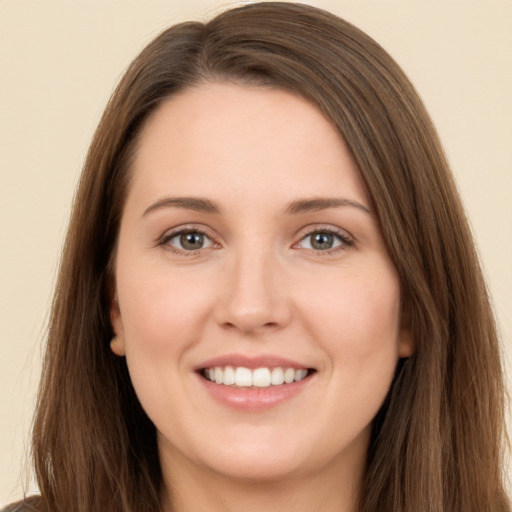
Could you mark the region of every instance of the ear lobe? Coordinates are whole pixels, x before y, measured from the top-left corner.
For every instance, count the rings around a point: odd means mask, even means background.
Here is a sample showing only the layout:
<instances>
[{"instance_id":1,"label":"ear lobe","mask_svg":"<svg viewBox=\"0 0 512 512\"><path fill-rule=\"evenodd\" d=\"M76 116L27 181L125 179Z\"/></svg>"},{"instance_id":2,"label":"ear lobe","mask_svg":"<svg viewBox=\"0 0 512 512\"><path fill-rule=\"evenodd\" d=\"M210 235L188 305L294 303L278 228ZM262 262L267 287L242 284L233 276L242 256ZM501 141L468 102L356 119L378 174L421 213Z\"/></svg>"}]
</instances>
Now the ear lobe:
<instances>
[{"instance_id":1,"label":"ear lobe","mask_svg":"<svg viewBox=\"0 0 512 512\"><path fill-rule=\"evenodd\" d=\"M407 358L413 355L415 351L415 344L411 330L407 327L401 327L398 343L398 354L400 358Z\"/></svg>"},{"instance_id":2,"label":"ear lobe","mask_svg":"<svg viewBox=\"0 0 512 512\"><path fill-rule=\"evenodd\" d=\"M112 293L110 293L110 320L115 335L110 342L110 347L113 353L119 356L124 356L126 353L124 339L124 332L122 318L116 291L112 287Z\"/></svg>"},{"instance_id":3,"label":"ear lobe","mask_svg":"<svg viewBox=\"0 0 512 512\"><path fill-rule=\"evenodd\" d=\"M111 341L110 344L111 351L116 355L121 357L126 355L125 347L123 339L117 336L114 336Z\"/></svg>"}]
</instances>

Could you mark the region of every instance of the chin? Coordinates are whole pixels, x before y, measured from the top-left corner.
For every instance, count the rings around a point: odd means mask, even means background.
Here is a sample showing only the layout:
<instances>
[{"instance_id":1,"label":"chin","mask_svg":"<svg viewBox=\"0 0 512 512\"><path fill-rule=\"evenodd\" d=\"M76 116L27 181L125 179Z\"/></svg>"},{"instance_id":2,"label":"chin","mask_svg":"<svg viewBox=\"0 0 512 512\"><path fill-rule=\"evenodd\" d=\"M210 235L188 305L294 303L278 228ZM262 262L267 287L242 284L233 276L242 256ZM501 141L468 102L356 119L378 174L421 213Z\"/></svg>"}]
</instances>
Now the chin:
<instances>
[{"instance_id":1,"label":"chin","mask_svg":"<svg viewBox=\"0 0 512 512\"><path fill-rule=\"evenodd\" d=\"M185 452L178 452L163 440L160 443L161 448L167 452L172 451L172 458L178 463L180 458L186 464L191 462L195 467L199 467L206 473L233 480L243 481L247 483L260 483L281 481L315 469L318 465L318 461L310 460L310 454L306 453L304 440L295 442L285 438L281 430L280 435L264 436L254 434L245 436L239 435L237 440L231 433L224 435L220 442L204 439L202 443L198 443Z\"/></svg>"}]
</instances>

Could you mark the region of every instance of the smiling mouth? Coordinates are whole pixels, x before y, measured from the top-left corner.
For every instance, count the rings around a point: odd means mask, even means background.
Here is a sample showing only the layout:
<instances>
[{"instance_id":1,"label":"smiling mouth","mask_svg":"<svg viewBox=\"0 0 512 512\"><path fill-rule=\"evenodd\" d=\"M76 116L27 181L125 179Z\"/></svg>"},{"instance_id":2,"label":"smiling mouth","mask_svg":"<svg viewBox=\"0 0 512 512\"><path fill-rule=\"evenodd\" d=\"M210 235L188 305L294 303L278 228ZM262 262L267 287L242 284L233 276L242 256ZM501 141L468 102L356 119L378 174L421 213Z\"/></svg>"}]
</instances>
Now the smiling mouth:
<instances>
[{"instance_id":1,"label":"smiling mouth","mask_svg":"<svg viewBox=\"0 0 512 512\"><path fill-rule=\"evenodd\" d=\"M245 367L221 366L200 369L199 373L203 378L216 384L221 385L239 388L268 388L274 386L279 386L301 381L307 378L316 371L310 368L304 368L298 369L287 367L263 367L252 370Z\"/></svg>"}]
</instances>

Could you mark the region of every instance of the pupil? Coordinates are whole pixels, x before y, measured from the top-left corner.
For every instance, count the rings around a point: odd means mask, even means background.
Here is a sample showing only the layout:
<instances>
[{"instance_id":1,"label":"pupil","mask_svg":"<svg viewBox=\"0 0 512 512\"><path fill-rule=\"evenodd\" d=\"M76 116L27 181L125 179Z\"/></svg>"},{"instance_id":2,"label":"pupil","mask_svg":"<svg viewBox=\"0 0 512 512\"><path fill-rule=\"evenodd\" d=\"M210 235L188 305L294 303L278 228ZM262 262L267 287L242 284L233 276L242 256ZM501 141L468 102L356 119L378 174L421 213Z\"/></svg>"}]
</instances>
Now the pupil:
<instances>
[{"instance_id":1,"label":"pupil","mask_svg":"<svg viewBox=\"0 0 512 512\"><path fill-rule=\"evenodd\" d=\"M199 233L186 233L181 235L180 240L181 244L184 249L194 250L195 249L201 248L204 242L204 236Z\"/></svg>"},{"instance_id":2,"label":"pupil","mask_svg":"<svg viewBox=\"0 0 512 512\"><path fill-rule=\"evenodd\" d=\"M333 244L333 235L326 233L318 233L313 236L312 246L316 249L323 249L323 250L332 248Z\"/></svg>"}]
</instances>

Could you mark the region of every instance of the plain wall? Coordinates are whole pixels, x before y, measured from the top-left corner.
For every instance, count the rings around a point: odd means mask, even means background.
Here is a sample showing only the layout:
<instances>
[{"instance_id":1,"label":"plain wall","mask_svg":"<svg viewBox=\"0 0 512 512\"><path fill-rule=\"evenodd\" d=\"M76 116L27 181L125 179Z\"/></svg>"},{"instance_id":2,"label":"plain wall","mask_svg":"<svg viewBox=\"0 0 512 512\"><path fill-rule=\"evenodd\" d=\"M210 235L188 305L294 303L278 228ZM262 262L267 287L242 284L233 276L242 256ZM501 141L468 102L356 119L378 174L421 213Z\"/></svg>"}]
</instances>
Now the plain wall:
<instances>
[{"instance_id":1,"label":"plain wall","mask_svg":"<svg viewBox=\"0 0 512 512\"><path fill-rule=\"evenodd\" d=\"M46 321L74 189L91 136L111 92L126 66L141 48L168 25L187 19L205 19L232 3L203 0L129 1L41 1L0 0L0 339L0 506L22 496L21 468L29 448L29 431L40 368ZM502 331L508 369L512 349L512 0L442 0L369 1L319 0L308 3L331 10L368 32L400 63L417 88L437 126L456 177L475 234Z\"/></svg>"}]
</instances>

